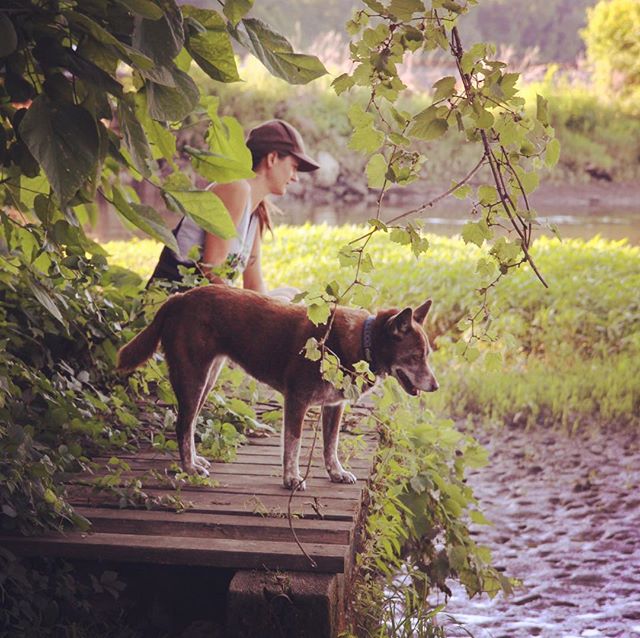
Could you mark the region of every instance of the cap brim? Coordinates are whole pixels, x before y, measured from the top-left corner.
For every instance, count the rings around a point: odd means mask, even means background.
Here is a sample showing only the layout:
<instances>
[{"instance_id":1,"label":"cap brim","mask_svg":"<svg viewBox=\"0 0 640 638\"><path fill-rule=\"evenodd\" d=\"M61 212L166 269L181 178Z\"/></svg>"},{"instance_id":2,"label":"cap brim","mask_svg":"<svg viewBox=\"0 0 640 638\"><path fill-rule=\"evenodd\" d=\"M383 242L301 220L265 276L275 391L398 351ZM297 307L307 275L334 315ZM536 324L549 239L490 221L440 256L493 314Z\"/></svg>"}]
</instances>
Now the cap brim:
<instances>
[{"instance_id":1,"label":"cap brim","mask_svg":"<svg viewBox=\"0 0 640 638\"><path fill-rule=\"evenodd\" d=\"M311 172L319 169L320 165L314 160L306 154L294 152L290 152L298 161L298 165L297 170L300 172Z\"/></svg>"}]
</instances>

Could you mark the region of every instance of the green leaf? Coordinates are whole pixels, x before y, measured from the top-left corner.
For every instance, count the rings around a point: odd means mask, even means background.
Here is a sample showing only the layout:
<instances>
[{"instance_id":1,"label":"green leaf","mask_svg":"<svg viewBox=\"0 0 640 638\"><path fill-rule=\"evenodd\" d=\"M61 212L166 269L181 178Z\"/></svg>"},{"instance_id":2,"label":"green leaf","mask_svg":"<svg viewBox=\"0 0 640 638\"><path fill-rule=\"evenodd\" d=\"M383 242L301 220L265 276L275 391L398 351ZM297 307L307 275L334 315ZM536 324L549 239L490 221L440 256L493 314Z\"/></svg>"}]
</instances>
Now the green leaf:
<instances>
[{"instance_id":1,"label":"green leaf","mask_svg":"<svg viewBox=\"0 0 640 638\"><path fill-rule=\"evenodd\" d=\"M465 184L456 189L453 193L454 197L461 199L466 199L471 193L472 189L469 184Z\"/></svg>"},{"instance_id":2,"label":"green leaf","mask_svg":"<svg viewBox=\"0 0 640 638\"><path fill-rule=\"evenodd\" d=\"M308 339L305 345L304 349L306 358L312 361L318 361L321 357L321 353L318 347L318 342L314 337Z\"/></svg>"},{"instance_id":3,"label":"green leaf","mask_svg":"<svg viewBox=\"0 0 640 638\"><path fill-rule=\"evenodd\" d=\"M355 129L349 141L348 146L351 149L365 153L371 153L379 149L384 141L384 134L373 127L373 123L359 128Z\"/></svg>"},{"instance_id":4,"label":"green leaf","mask_svg":"<svg viewBox=\"0 0 640 638\"><path fill-rule=\"evenodd\" d=\"M441 118L431 119L420 119L419 114L414 119L413 123L408 130L408 134L414 137L425 140L433 140L438 138L445 134L448 129L448 124L447 120Z\"/></svg>"},{"instance_id":5,"label":"green leaf","mask_svg":"<svg viewBox=\"0 0 640 638\"><path fill-rule=\"evenodd\" d=\"M541 95L537 94L537 100L536 119L540 122L545 126L549 124L548 105L548 101Z\"/></svg>"},{"instance_id":6,"label":"green leaf","mask_svg":"<svg viewBox=\"0 0 640 638\"><path fill-rule=\"evenodd\" d=\"M149 114L154 120L173 122L181 121L191 113L197 105L200 97L198 89L193 80L185 73L174 65L168 69L175 82L175 88L150 81L146 81L147 91L147 102Z\"/></svg>"},{"instance_id":7,"label":"green leaf","mask_svg":"<svg viewBox=\"0 0 640 638\"><path fill-rule=\"evenodd\" d=\"M292 84L305 84L327 73L326 69L317 57L308 55L295 53L290 43L281 35L277 33L260 20L246 17L231 33L238 41L257 57L274 76L281 78Z\"/></svg>"},{"instance_id":8,"label":"green leaf","mask_svg":"<svg viewBox=\"0 0 640 638\"><path fill-rule=\"evenodd\" d=\"M160 215L150 206L142 205L127 201L127 200L119 188L113 187L113 202L118 212L127 220L150 236L166 245L175 252L179 251L177 243L174 236L169 229Z\"/></svg>"},{"instance_id":9,"label":"green leaf","mask_svg":"<svg viewBox=\"0 0 640 638\"><path fill-rule=\"evenodd\" d=\"M147 138L151 146L153 158L156 159L164 158L171 166L175 167L174 158L176 151L176 141L174 135L162 124L150 118L148 111L146 95L141 91L136 96L136 114L146 133Z\"/></svg>"},{"instance_id":10,"label":"green leaf","mask_svg":"<svg viewBox=\"0 0 640 638\"><path fill-rule=\"evenodd\" d=\"M89 178L95 176L99 161L100 143L96 122L89 112L83 108L75 105L53 103L47 96L41 95L34 100L23 119L19 128L21 136L33 156L41 166L61 204L65 205Z\"/></svg>"},{"instance_id":11,"label":"green leaf","mask_svg":"<svg viewBox=\"0 0 640 638\"><path fill-rule=\"evenodd\" d=\"M372 156L369 160L366 167L366 172L368 180L368 184L370 188L382 188L385 182L385 175L387 168L387 164L386 160L382 154L378 153Z\"/></svg>"},{"instance_id":12,"label":"green leaf","mask_svg":"<svg viewBox=\"0 0 640 638\"><path fill-rule=\"evenodd\" d=\"M478 188L477 195L478 199L481 204L493 204L499 200L499 195L497 190L494 186L486 185L482 185Z\"/></svg>"},{"instance_id":13,"label":"green leaf","mask_svg":"<svg viewBox=\"0 0 640 638\"><path fill-rule=\"evenodd\" d=\"M211 191L197 191L167 191L168 195L178 202L180 208L185 214L193 219L204 230L224 239L229 239L237 236L237 231L226 207L220 198Z\"/></svg>"},{"instance_id":14,"label":"green leaf","mask_svg":"<svg viewBox=\"0 0 640 638\"><path fill-rule=\"evenodd\" d=\"M473 243L481 247L485 240L492 238L492 233L485 220L481 220L478 222L467 222L464 226L462 232L462 237L465 243Z\"/></svg>"},{"instance_id":15,"label":"green leaf","mask_svg":"<svg viewBox=\"0 0 640 638\"><path fill-rule=\"evenodd\" d=\"M150 0L114 0L119 4L127 8L133 13L145 18L152 20L157 20L163 17L163 12L160 7Z\"/></svg>"},{"instance_id":16,"label":"green leaf","mask_svg":"<svg viewBox=\"0 0 640 638\"><path fill-rule=\"evenodd\" d=\"M163 16L159 19L142 19L137 22L133 32L132 42L134 47L138 49L152 60L156 65L169 66L183 47L185 39L182 14L174 0L163 0Z\"/></svg>"},{"instance_id":17,"label":"green leaf","mask_svg":"<svg viewBox=\"0 0 640 638\"><path fill-rule=\"evenodd\" d=\"M35 298L50 314L64 326L66 327L66 322L63 317L53 298L47 289L35 279L29 279L29 287Z\"/></svg>"},{"instance_id":18,"label":"green leaf","mask_svg":"<svg viewBox=\"0 0 640 638\"><path fill-rule=\"evenodd\" d=\"M354 86L355 82L351 76L346 73L341 74L341 75L334 79L331 86L333 87L337 95L340 95Z\"/></svg>"},{"instance_id":19,"label":"green leaf","mask_svg":"<svg viewBox=\"0 0 640 638\"><path fill-rule=\"evenodd\" d=\"M186 48L196 62L212 79L223 82L234 82L240 79L233 50L225 22L222 16L216 11L196 8L187 5L183 9L183 13L189 21L196 21L199 30L190 30L186 43ZM225 5L225 15L230 2Z\"/></svg>"},{"instance_id":20,"label":"green leaf","mask_svg":"<svg viewBox=\"0 0 640 638\"><path fill-rule=\"evenodd\" d=\"M226 0L224 6L223 13L234 27L245 16L252 7L254 3L254 0Z\"/></svg>"},{"instance_id":21,"label":"green leaf","mask_svg":"<svg viewBox=\"0 0 640 638\"><path fill-rule=\"evenodd\" d=\"M331 311L329 303L322 301L315 301L307 306L307 314L310 320L316 325L320 325L326 323L330 315Z\"/></svg>"},{"instance_id":22,"label":"green leaf","mask_svg":"<svg viewBox=\"0 0 640 638\"><path fill-rule=\"evenodd\" d=\"M18 42L17 34L13 25L7 14L3 12L4 13L0 13L0 58L4 58L7 57L16 50Z\"/></svg>"},{"instance_id":23,"label":"green leaf","mask_svg":"<svg viewBox=\"0 0 640 638\"><path fill-rule=\"evenodd\" d=\"M436 101L449 97L453 95L455 91L456 82L456 78L452 76L446 76L437 81L433 86L435 90L433 99Z\"/></svg>"},{"instance_id":24,"label":"green leaf","mask_svg":"<svg viewBox=\"0 0 640 638\"><path fill-rule=\"evenodd\" d=\"M494 125L495 119L492 113L486 109L483 108L478 114L473 116L475 121L476 126L481 129L490 129Z\"/></svg>"},{"instance_id":25,"label":"green leaf","mask_svg":"<svg viewBox=\"0 0 640 638\"><path fill-rule=\"evenodd\" d=\"M550 140L546 147L545 160L546 165L551 168L555 166L559 160L560 156L561 146L559 140L556 138Z\"/></svg>"},{"instance_id":26,"label":"green leaf","mask_svg":"<svg viewBox=\"0 0 640 638\"><path fill-rule=\"evenodd\" d=\"M123 141L133 160L135 166L143 176L148 177L151 175L149 163L152 158L152 152L150 147L142 125L136 116L134 108L125 100L121 99L118 103L118 119L123 137Z\"/></svg>"},{"instance_id":27,"label":"green leaf","mask_svg":"<svg viewBox=\"0 0 640 638\"><path fill-rule=\"evenodd\" d=\"M425 8L424 3L420 0L391 0L387 10L392 15L401 20L408 20L412 17L414 13L425 13Z\"/></svg>"}]
</instances>

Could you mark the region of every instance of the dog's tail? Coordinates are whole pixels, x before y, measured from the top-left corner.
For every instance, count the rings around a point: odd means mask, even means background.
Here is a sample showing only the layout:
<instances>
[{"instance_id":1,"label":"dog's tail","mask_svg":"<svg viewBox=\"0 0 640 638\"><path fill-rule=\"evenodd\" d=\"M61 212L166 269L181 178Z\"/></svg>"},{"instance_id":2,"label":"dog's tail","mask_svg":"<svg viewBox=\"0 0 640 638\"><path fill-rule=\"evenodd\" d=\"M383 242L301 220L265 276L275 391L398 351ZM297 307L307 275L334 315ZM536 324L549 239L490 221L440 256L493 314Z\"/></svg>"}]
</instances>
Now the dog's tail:
<instances>
[{"instance_id":1,"label":"dog's tail","mask_svg":"<svg viewBox=\"0 0 640 638\"><path fill-rule=\"evenodd\" d=\"M117 358L117 371L121 373L126 373L131 372L144 363L153 355L157 348L161 338L164 324L167 313L173 303L179 295L174 295L167 300L161 307L150 324L138 334L127 344L118 351Z\"/></svg>"}]
</instances>

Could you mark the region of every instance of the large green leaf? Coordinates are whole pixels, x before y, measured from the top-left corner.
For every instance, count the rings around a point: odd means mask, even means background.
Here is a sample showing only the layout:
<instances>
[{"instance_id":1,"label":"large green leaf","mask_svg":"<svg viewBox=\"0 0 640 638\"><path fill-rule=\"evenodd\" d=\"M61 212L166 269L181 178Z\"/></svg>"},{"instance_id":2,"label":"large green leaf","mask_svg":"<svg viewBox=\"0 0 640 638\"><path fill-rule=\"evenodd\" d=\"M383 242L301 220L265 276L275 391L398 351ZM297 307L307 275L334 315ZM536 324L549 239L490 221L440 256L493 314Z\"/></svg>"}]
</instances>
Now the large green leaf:
<instances>
[{"instance_id":1,"label":"large green leaf","mask_svg":"<svg viewBox=\"0 0 640 638\"><path fill-rule=\"evenodd\" d=\"M0 13L0 58L6 57L16 50L18 41L16 32L12 22L5 13Z\"/></svg>"},{"instance_id":2,"label":"large green leaf","mask_svg":"<svg viewBox=\"0 0 640 638\"><path fill-rule=\"evenodd\" d=\"M142 19L136 25L133 35L133 45L154 61L158 65L169 65L184 46L184 32L182 14L174 0L163 0L164 15L159 19Z\"/></svg>"},{"instance_id":3,"label":"large green leaf","mask_svg":"<svg viewBox=\"0 0 640 638\"><path fill-rule=\"evenodd\" d=\"M165 196L169 203L175 208L177 203L177 208L182 212L193 219L201 228L224 239L230 239L237 235L236 227L226 207L220 198L211 191L183 191L175 190L165 192Z\"/></svg>"},{"instance_id":4,"label":"large green leaf","mask_svg":"<svg viewBox=\"0 0 640 638\"><path fill-rule=\"evenodd\" d=\"M95 120L84 108L75 105L55 103L42 94L35 99L21 122L19 129L22 138L33 156L41 166L61 204L66 204L89 178L95 175L99 160L100 146L99 134Z\"/></svg>"},{"instance_id":5,"label":"large green leaf","mask_svg":"<svg viewBox=\"0 0 640 638\"><path fill-rule=\"evenodd\" d=\"M254 0L226 0L223 11L228 20L235 26L248 12L252 7L254 3Z\"/></svg>"},{"instance_id":6,"label":"large green leaf","mask_svg":"<svg viewBox=\"0 0 640 638\"><path fill-rule=\"evenodd\" d=\"M118 103L118 119L123 137L124 143L131 156L135 166L141 174L147 177L151 174L149 163L152 158L152 152L147 139L143 126L137 117L133 107L123 99Z\"/></svg>"},{"instance_id":7,"label":"large green leaf","mask_svg":"<svg viewBox=\"0 0 640 638\"><path fill-rule=\"evenodd\" d=\"M217 115L218 99L213 97L208 97L203 100L211 122L207 135L209 150L190 148L184 149L192 155L192 162L196 171L208 180L220 183L225 183L239 179L253 177L254 173L252 169L252 156L244 141L244 133L242 127L234 117L226 116L221 118Z\"/></svg>"},{"instance_id":8,"label":"large green leaf","mask_svg":"<svg viewBox=\"0 0 640 638\"><path fill-rule=\"evenodd\" d=\"M317 57L308 55L295 53L291 45L286 38L274 31L260 20L252 18L242 20L236 29L231 30L232 35L244 46L258 58L272 74L292 84L305 84L327 73L324 66Z\"/></svg>"},{"instance_id":9,"label":"large green leaf","mask_svg":"<svg viewBox=\"0 0 640 638\"><path fill-rule=\"evenodd\" d=\"M224 18L216 11L194 8L196 7L184 6L183 12L190 27L186 43L186 48L199 66L213 79L223 82L231 82L240 80L234 54Z\"/></svg>"},{"instance_id":10,"label":"large green leaf","mask_svg":"<svg viewBox=\"0 0 640 638\"><path fill-rule=\"evenodd\" d=\"M113 202L118 212L128 221L155 239L161 242L176 252L179 250L174 236L160 215L150 206L129 202L118 188L113 188Z\"/></svg>"},{"instance_id":11,"label":"large green leaf","mask_svg":"<svg viewBox=\"0 0 640 638\"><path fill-rule=\"evenodd\" d=\"M175 82L175 88L150 81L146 81L148 111L150 116L156 120L173 122L182 120L191 113L198 103L199 97L199 91L193 80L185 73L173 65L170 70Z\"/></svg>"},{"instance_id":12,"label":"large green leaf","mask_svg":"<svg viewBox=\"0 0 640 638\"><path fill-rule=\"evenodd\" d=\"M148 19L153 20L157 20L163 17L163 12L160 7L150 0L116 0L116 2L130 10L131 12Z\"/></svg>"}]
</instances>

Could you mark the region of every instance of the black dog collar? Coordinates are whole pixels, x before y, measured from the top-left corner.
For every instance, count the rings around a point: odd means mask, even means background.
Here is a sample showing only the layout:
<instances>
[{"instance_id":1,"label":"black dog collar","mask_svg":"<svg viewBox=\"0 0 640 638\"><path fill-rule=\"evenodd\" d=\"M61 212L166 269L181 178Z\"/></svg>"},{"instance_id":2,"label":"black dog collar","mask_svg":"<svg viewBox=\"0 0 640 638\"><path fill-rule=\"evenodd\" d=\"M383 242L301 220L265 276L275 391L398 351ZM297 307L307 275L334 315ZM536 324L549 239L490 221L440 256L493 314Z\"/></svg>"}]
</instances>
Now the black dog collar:
<instances>
[{"instance_id":1,"label":"black dog collar","mask_svg":"<svg viewBox=\"0 0 640 638\"><path fill-rule=\"evenodd\" d=\"M370 316L364 321L362 336L362 346L365 360L369 365L370 370L375 373L375 362L373 352L373 325L375 320L375 316Z\"/></svg>"}]
</instances>

